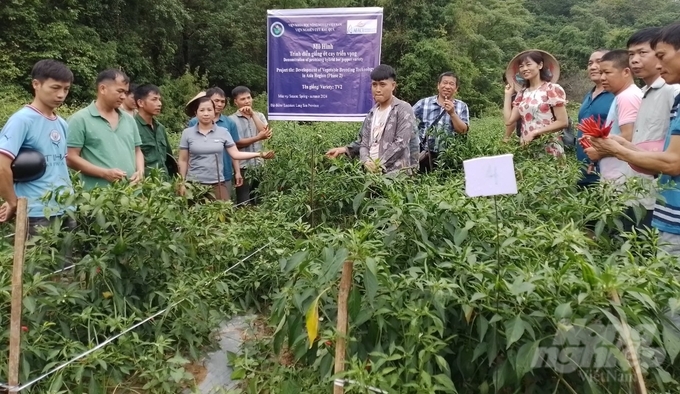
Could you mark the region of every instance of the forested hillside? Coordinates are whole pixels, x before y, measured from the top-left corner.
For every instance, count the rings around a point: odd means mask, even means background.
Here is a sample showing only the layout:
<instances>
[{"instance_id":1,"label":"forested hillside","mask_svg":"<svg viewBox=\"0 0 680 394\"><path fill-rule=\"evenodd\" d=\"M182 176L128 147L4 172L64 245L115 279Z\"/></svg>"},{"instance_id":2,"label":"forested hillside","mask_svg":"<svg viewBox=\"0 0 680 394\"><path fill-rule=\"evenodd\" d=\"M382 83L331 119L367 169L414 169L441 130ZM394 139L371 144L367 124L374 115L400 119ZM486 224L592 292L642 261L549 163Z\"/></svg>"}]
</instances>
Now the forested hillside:
<instances>
[{"instance_id":1,"label":"forested hillside","mask_svg":"<svg viewBox=\"0 0 680 394\"><path fill-rule=\"evenodd\" d=\"M70 100L80 102L90 98L90 84L99 70L109 66L120 66L138 82L162 83L190 71L197 75L207 75L209 82L227 88L244 83L260 93L266 89L266 9L282 8L384 6L383 62L395 66L400 76L400 95L411 102L433 90L433 78L442 70L453 69L462 76L461 94L476 113L501 101L501 73L507 61L519 50L536 47L553 52L563 64L563 82L567 91L579 95L583 88L575 76L594 47L621 47L634 29L645 26L661 25L680 19L680 2L676 0L648 0L644 2L627 0L366 0L84 0L6 0L0 6L0 82L3 89L15 86L29 87L28 73L32 64L40 58L51 57L66 61L76 73L77 82Z\"/></svg>"}]
</instances>

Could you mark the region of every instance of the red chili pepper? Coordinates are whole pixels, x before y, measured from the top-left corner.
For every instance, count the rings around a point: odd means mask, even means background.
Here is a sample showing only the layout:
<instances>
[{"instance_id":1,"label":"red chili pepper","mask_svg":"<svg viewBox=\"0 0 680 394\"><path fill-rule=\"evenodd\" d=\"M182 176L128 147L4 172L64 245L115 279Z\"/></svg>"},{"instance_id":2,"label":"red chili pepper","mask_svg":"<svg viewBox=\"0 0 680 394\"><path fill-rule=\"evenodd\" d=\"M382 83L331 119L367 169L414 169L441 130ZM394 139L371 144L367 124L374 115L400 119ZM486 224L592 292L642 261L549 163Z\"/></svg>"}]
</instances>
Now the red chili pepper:
<instances>
[{"instance_id":1,"label":"red chili pepper","mask_svg":"<svg viewBox=\"0 0 680 394\"><path fill-rule=\"evenodd\" d=\"M327 346L332 346L332 342L329 340L330 341L326 341L325 344Z\"/></svg>"},{"instance_id":2,"label":"red chili pepper","mask_svg":"<svg viewBox=\"0 0 680 394\"><path fill-rule=\"evenodd\" d=\"M606 138L609 134L612 127L612 122L608 125L601 126L602 122L599 116L597 122L593 116L588 118L583 120L579 123L578 128L583 134L596 138Z\"/></svg>"},{"instance_id":3,"label":"red chili pepper","mask_svg":"<svg viewBox=\"0 0 680 394\"><path fill-rule=\"evenodd\" d=\"M584 149L592 148L592 146L590 142L586 136L584 136L579 139L579 142L583 148ZM594 164L590 163L587 170L586 174L590 174L593 172L594 168Z\"/></svg>"},{"instance_id":4,"label":"red chili pepper","mask_svg":"<svg viewBox=\"0 0 680 394\"><path fill-rule=\"evenodd\" d=\"M579 125L579 130L583 132L586 135L593 136L597 136L597 134L598 128L594 120L591 116L590 118L584 119Z\"/></svg>"},{"instance_id":5,"label":"red chili pepper","mask_svg":"<svg viewBox=\"0 0 680 394\"><path fill-rule=\"evenodd\" d=\"M27 326L21 326L21 330L24 332L28 332L29 330Z\"/></svg>"},{"instance_id":6,"label":"red chili pepper","mask_svg":"<svg viewBox=\"0 0 680 394\"><path fill-rule=\"evenodd\" d=\"M578 127L580 131L582 131L584 135L592 136L595 137L599 137L598 128L593 118L592 117L582 120Z\"/></svg>"}]
</instances>

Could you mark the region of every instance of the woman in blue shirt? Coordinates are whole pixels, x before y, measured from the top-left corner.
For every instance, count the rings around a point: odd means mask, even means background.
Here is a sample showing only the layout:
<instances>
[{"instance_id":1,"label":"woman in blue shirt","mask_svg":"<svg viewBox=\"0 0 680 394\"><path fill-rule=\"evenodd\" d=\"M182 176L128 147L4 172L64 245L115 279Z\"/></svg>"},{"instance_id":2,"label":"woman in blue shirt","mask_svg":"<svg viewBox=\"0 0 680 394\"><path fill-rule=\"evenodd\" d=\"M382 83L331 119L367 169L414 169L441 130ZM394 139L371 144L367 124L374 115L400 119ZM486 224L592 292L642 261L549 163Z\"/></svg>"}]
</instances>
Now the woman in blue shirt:
<instances>
[{"instance_id":1,"label":"woman in blue shirt","mask_svg":"<svg viewBox=\"0 0 680 394\"><path fill-rule=\"evenodd\" d=\"M615 96L611 93L604 90L600 81L601 74L599 66L600 61L603 55L610 51L605 49L599 49L592 53L589 59L587 69L590 79L595 85L586 95L582 103L578 116L578 122L593 116L596 120L600 118L603 125L606 120L610 108ZM599 169L596 165L591 167L592 163L580 143L576 143L576 152L577 158L582 164L582 177L578 182L578 186L583 188L591 186L599 181ZM578 131L577 139L582 137L582 132Z\"/></svg>"}]
</instances>

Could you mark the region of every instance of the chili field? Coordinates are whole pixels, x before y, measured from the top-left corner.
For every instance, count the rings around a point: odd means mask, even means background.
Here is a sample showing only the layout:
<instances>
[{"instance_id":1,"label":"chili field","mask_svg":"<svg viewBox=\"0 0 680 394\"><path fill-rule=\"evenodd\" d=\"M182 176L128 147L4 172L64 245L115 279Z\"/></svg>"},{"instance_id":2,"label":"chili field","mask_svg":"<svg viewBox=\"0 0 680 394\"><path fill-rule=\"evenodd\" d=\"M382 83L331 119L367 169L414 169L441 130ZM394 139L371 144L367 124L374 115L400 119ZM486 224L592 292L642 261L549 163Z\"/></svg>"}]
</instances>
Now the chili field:
<instances>
[{"instance_id":1,"label":"chili field","mask_svg":"<svg viewBox=\"0 0 680 394\"><path fill-rule=\"evenodd\" d=\"M194 384L185 367L212 347L211 333L225 317L248 311L263 316L266 328L245 343L242 354L229 356L243 393L330 393L332 389L338 284L343 261L353 261L354 273L349 299L349 338L345 378L357 383L344 388L346 393L366 393L365 385L395 393L619 393L632 391L633 381L621 333L622 321L631 329L648 391L657 393L678 391L676 358L680 350L680 333L673 318L680 304L679 262L657 253L655 232L618 235L625 199L641 187L632 182L622 196L604 184L581 192L575 186L580 171L574 159L558 161L542 152L540 143L525 148L500 142L504 128L497 113L473 121L469 137L452 141L453 148L443 155L443 169L413 178L387 178L363 172L359 163L345 158L331 160L322 155L329 148L350 143L357 135L359 124L273 122L274 137L266 144L277 156L257 171L263 203L256 207L234 207L232 203L189 204L174 194L175 185L148 178L141 186L122 185L86 193L77 185L75 195L64 197L64 204L77 206L78 231L68 235L49 228L27 249L24 282L21 382L26 382L156 313L166 311L105 347L33 385L31 393L177 392ZM464 192L463 159L506 153L514 153L519 194L495 198L468 198ZM12 258L10 226L2 226L0 250L0 323L8 328ZM66 281L49 274L62 266L58 251L65 242L75 246L77 261L74 276ZM318 336L311 344L307 321L317 313ZM0 352L0 370L7 371L7 352ZM8 343L8 330L0 330L0 341Z\"/></svg>"}]
</instances>

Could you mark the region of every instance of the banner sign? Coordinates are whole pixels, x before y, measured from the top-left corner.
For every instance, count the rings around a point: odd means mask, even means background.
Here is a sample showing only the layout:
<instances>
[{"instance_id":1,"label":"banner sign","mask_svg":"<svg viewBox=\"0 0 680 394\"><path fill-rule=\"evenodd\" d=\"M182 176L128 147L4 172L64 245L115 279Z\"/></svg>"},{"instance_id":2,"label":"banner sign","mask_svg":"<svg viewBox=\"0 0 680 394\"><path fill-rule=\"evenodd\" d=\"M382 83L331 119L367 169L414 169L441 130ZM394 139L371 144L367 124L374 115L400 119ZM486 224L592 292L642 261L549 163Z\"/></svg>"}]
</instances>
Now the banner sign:
<instances>
[{"instance_id":1,"label":"banner sign","mask_svg":"<svg viewBox=\"0 0 680 394\"><path fill-rule=\"evenodd\" d=\"M374 103L371 94L371 71L379 64L382 35L383 9L378 7L354 8L300 9L284 10L268 10L267 22L268 32L268 117L272 120L322 121L362 121Z\"/></svg>"}]
</instances>

